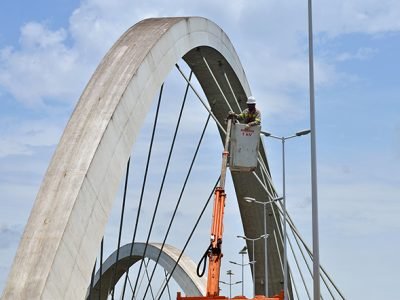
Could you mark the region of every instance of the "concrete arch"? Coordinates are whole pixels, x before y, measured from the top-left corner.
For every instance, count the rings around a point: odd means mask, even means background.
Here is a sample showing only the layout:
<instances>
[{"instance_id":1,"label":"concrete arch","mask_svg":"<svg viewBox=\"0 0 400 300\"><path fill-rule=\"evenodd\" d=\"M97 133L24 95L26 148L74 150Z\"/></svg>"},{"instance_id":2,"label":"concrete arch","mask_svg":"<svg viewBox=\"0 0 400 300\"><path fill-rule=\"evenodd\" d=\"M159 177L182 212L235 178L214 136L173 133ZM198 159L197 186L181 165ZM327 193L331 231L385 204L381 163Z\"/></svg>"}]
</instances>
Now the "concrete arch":
<instances>
[{"instance_id":1,"label":"concrete arch","mask_svg":"<svg viewBox=\"0 0 400 300\"><path fill-rule=\"evenodd\" d=\"M156 261L161 249L162 244L156 243L148 244L145 255L144 254L145 243L135 243L133 249L134 255L130 255L131 244L127 244L120 248L118 264L115 278L113 278L116 263L117 250L109 256L103 264L101 291L99 281L100 276L99 272L95 275L92 294L92 299L107 299L108 294L128 268L145 257L149 258L154 261ZM206 281L205 277L199 278L196 273L196 264L187 256L183 254L176 269L174 270L173 277L186 295L200 296L205 294ZM165 244L160 256L159 263L170 275L180 254L180 250L170 245Z\"/></svg>"},{"instance_id":2,"label":"concrete arch","mask_svg":"<svg viewBox=\"0 0 400 300\"><path fill-rule=\"evenodd\" d=\"M138 23L124 33L103 59L85 89L68 123L46 173L20 243L3 295L3 299L80 299L84 298L97 252L109 215L117 188L132 147L153 98L167 75L179 59L183 58L193 70L200 83L217 118L221 120L225 117L227 109L220 92L204 65L203 56L207 59L228 99L234 99L230 89L224 78L224 72L229 79L236 96L243 107L250 89L239 59L228 37L217 25L206 19L197 17L183 18L173 18L148 19ZM239 200L245 235L254 236L262 230L262 211ZM254 178L245 174L233 174L237 197L252 196L262 200L267 198L265 191L261 189ZM277 256L272 250L270 268L276 276L278 290L282 278ZM256 246L256 274L263 275L263 248ZM257 289L262 293L262 277L256 277Z\"/></svg>"}]
</instances>

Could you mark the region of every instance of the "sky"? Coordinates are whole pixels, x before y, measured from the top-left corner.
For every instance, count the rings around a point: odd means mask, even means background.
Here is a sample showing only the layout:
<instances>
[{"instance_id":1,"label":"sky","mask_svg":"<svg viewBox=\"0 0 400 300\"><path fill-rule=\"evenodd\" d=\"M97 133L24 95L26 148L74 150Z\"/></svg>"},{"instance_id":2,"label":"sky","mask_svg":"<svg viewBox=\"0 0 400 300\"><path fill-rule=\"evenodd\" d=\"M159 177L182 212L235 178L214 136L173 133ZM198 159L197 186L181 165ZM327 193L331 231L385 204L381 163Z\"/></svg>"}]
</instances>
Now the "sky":
<instances>
[{"instance_id":1,"label":"sky","mask_svg":"<svg viewBox=\"0 0 400 300\"><path fill-rule=\"evenodd\" d=\"M229 2L218 0L186 1L68 0L4 1L0 4L0 290L2 290L18 244L44 174L66 124L87 82L104 55L125 30L144 18L168 16L202 16L216 23L227 33L239 56L263 117L262 128L278 136L287 136L309 127L307 1L267 0L233 0ZM348 299L396 298L397 272L400 268L400 223L397 218L400 213L400 78L399 74L400 32L400 2L393 0L323 0L313 3L318 190L321 262ZM287 159L286 180L288 210L309 243L311 238L310 142L308 136L287 141L286 152ZM278 191L282 189L280 144L273 140L264 140L274 181ZM238 216L237 207L231 207L227 214ZM240 242L235 247L240 250Z\"/></svg>"}]
</instances>

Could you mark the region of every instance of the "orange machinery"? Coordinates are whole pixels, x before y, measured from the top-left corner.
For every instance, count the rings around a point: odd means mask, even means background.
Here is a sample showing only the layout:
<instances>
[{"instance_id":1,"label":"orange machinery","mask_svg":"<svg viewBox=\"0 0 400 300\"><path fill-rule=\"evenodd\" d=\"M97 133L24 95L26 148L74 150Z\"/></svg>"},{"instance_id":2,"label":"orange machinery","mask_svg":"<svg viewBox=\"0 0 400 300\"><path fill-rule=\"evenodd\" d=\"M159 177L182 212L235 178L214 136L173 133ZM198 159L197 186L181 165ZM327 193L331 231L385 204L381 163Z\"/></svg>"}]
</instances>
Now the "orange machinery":
<instances>
[{"instance_id":1,"label":"orange machinery","mask_svg":"<svg viewBox=\"0 0 400 300\"><path fill-rule=\"evenodd\" d=\"M179 291L177 295L177 300L203 300L226 299L230 299L219 295L220 288L219 287L219 283L222 254L222 246L223 224L224 211L226 195L224 189L226 176L227 164L229 153L229 147L232 119L228 119L226 136L224 150L222 154L222 163L220 183L218 187L216 187L215 192L213 212L211 232L211 243L207 254L209 262L208 270L207 287L206 296L182 296ZM255 298L247 298L243 296L237 296L231 299L243 299L266 300L284 300L283 291L279 294L271 298L261 295L256 295Z\"/></svg>"}]
</instances>

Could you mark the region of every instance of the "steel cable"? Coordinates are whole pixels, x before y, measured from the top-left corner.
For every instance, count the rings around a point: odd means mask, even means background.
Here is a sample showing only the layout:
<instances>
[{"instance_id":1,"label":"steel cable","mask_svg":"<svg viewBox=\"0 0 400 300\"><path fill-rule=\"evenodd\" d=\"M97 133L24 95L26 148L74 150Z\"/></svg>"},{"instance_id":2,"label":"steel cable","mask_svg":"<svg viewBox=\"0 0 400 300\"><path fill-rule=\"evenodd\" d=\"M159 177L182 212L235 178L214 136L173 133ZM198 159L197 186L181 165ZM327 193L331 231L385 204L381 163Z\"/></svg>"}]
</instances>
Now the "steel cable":
<instances>
[{"instance_id":1,"label":"steel cable","mask_svg":"<svg viewBox=\"0 0 400 300\"><path fill-rule=\"evenodd\" d=\"M178 265L181 258L183 254L193 235L193 234L197 227L212 197L220 179L220 176L219 176L202 210L190 234L179 256L176 261L174 266L172 269L164 287L161 292L158 298L157 299L159 300L163 294L164 291L175 270Z\"/></svg>"},{"instance_id":2,"label":"steel cable","mask_svg":"<svg viewBox=\"0 0 400 300\"><path fill-rule=\"evenodd\" d=\"M184 95L179 114L172 141L168 156L167 162L165 167L161 185L159 191L156 204L156 208L154 213L153 216L153 221L157 212L158 204L160 200L163 189L164 184L168 170L170 161L174 147L181 120L187 97L189 88L189 84L187 84ZM150 279L144 294L143 299L147 294L148 290L150 286L151 281L154 275L155 270L157 266L160 255L164 246L165 240L165 238L156 261L156 264L151 274ZM189 75L189 82L190 82L193 72L191 71ZM152 227L152 225L149 232L149 236L151 235Z\"/></svg>"},{"instance_id":3,"label":"steel cable","mask_svg":"<svg viewBox=\"0 0 400 300\"><path fill-rule=\"evenodd\" d=\"M210 120L210 115L208 115L208 117L204 127L198 143L188 171L177 202L167 230L159 253L156 260L156 264L153 270L152 274L150 278L152 279L154 275L155 270L157 267L159 259L161 255L161 253L165 245L166 240L168 236L173 222L182 198L184 192L189 178L195 161L201 144Z\"/></svg>"},{"instance_id":4,"label":"steel cable","mask_svg":"<svg viewBox=\"0 0 400 300\"><path fill-rule=\"evenodd\" d=\"M163 83L160 89L159 97L157 105L153 127L151 139L149 149L146 165L144 177L142 187L139 204L137 216L131 245L130 254L131 256L133 253L133 247L137 231L138 223L140 216L141 207L142 205L144 192L147 179L148 169L152 151L155 133L156 128L158 119L158 115L161 101L164 84ZM125 293L127 277L129 272L129 268L126 273L126 277L124 282L123 295L123 297ZM139 276L136 279L132 298L132 300L135 294ZM140 267L141 270L142 265L142 261ZM140 270L139 273L140 275Z\"/></svg>"},{"instance_id":5,"label":"steel cable","mask_svg":"<svg viewBox=\"0 0 400 300\"><path fill-rule=\"evenodd\" d=\"M126 174L125 179L124 191L122 204L120 222L119 232L118 239L117 249L115 265L112 280L112 282L114 286L112 290L112 300L114 300L115 287L115 283L114 283L116 276L117 269L119 257L120 245L121 245L122 229L123 224L125 207L127 190L128 181L129 177L130 157L129 158L127 164Z\"/></svg>"}]
</instances>

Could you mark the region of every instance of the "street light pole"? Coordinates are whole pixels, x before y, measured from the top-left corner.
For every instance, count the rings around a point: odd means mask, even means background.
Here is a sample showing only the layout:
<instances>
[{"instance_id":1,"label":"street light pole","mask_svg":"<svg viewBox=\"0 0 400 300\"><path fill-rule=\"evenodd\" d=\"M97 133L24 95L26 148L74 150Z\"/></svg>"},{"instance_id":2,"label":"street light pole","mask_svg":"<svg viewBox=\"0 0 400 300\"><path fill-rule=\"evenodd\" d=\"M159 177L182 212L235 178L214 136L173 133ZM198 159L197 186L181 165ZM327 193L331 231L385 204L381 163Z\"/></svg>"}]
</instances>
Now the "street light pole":
<instances>
[{"instance_id":1,"label":"street light pole","mask_svg":"<svg viewBox=\"0 0 400 300\"><path fill-rule=\"evenodd\" d=\"M252 261L246 264L243 263L244 262L243 255L245 254L242 254L242 260L242 264L240 264L236 262L233 261L229 261L230 263L241 266L242 270L242 280L240 281L242 284L242 296L244 296L244 266L246 266L255 263ZM244 253L246 253L245 251Z\"/></svg>"},{"instance_id":2,"label":"street light pole","mask_svg":"<svg viewBox=\"0 0 400 300\"><path fill-rule=\"evenodd\" d=\"M239 236L239 235L236 237L241 238L252 242L252 260L253 261L249 262L253 264L253 295L255 298L256 293L255 288L256 290L255 273L255 266L256 260L255 262L254 245L255 241L260 239L263 238L268 238L268 235L264 235L266 234L262 235L257 238L249 238L245 236Z\"/></svg>"},{"instance_id":3,"label":"street light pole","mask_svg":"<svg viewBox=\"0 0 400 300\"><path fill-rule=\"evenodd\" d=\"M235 285L240 283L243 281L238 281L234 283L232 283L232 275L234 275L234 273L232 273L232 270L228 270L226 274L229 276L229 283L227 283L223 281L219 281L219 282L224 284L229 285L229 299L233 298L232 297L231 289L232 285Z\"/></svg>"},{"instance_id":4,"label":"street light pole","mask_svg":"<svg viewBox=\"0 0 400 300\"><path fill-rule=\"evenodd\" d=\"M285 169L285 140L282 136L282 173L283 179L282 177L283 185L283 200L284 222L284 300L288 299L287 293L288 295L288 273L287 252L287 230L286 225L287 221L286 200Z\"/></svg>"},{"instance_id":5,"label":"street light pole","mask_svg":"<svg viewBox=\"0 0 400 300\"><path fill-rule=\"evenodd\" d=\"M311 137L311 166L312 188L312 213L313 259L313 275L314 299L320 299L320 275L319 252L319 240L318 217L318 204L317 181L317 171L316 148L316 136L315 113L314 77L313 45L312 15L312 1L308 0L308 26L309 48L309 77L310 99L310 115Z\"/></svg>"},{"instance_id":6,"label":"street light pole","mask_svg":"<svg viewBox=\"0 0 400 300\"><path fill-rule=\"evenodd\" d=\"M241 254L242 258L241 270L242 272L242 291L241 295L244 296L244 256L247 252L247 246L244 246L242 250L238 253Z\"/></svg>"},{"instance_id":7,"label":"street light pole","mask_svg":"<svg viewBox=\"0 0 400 300\"><path fill-rule=\"evenodd\" d=\"M285 170L285 141L289 139L309 134L312 130L304 130L298 132L294 135L286 137L281 137L275 136L270 133L262 131L261 132L264 136L274 138L280 140L282 145L282 173L283 205L283 211L284 217L283 215L284 239L284 300L288 299L288 275L287 252L287 231L286 227L287 219L286 203Z\"/></svg>"},{"instance_id":8,"label":"street light pole","mask_svg":"<svg viewBox=\"0 0 400 300\"><path fill-rule=\"evenodd\" d=\"M245 248L247 249L246 245L239 253L243 254L242 255L241 272L242 272L241 276L242 274L242 291L241 295L244 296L244 255L246 252Z\"/></svg>"},{"instance_id":9,"label":"street light pole","mask_svg":"<svg viewBox=\"0 0 400 300\"><path fill-rule=\"evenodd\" d=\"M246 201L250 203L254 203L263 205L264 219L264 235L268 237L267 230L267 220L266 213L267 215L266 205L283 199L283 197L276 198L271 201L265 202L261 202L256 200L256 199L249 197L244 197L245 201ZM265 237L264 242L265 240L264 247L264 259L265 267L264 265L265 277L265 296L268 297L268 285L269 281L268 276L268 251L267 240Z\"/></svg>"},{"instance_id":10,"label":"street light pole","mask_svg":"<svg viewBox=\"0 0 400 300\"><path fill-rule=\"evenodd\" d=\"M228 276L229 274L229 296L230 300L232 298L231 293L232 280L230 279L232 279L232 275L234 275L231 270L228 270L227 273Z\"/></svg>"}]
</instances>

